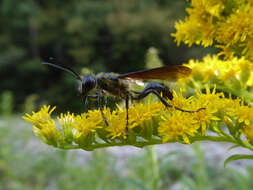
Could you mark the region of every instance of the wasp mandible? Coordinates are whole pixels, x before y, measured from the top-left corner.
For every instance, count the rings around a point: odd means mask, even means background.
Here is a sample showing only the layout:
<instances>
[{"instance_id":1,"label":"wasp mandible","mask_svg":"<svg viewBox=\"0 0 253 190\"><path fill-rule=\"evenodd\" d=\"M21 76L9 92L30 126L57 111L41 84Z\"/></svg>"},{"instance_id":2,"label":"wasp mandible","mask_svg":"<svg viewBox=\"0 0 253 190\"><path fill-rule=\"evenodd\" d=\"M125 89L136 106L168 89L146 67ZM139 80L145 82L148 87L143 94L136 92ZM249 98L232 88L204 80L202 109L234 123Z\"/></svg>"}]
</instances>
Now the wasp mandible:
<instances>
[{"instance_id":1,"label":"wasp mandible","mask_svg":"<svg viewBox=\"0 0 253 190\"><path fill-rule=\"evenodd\" d=\"M173 107L177 110L184 112L193 113L204 109L206 108L200 108L194 111L181 109L181 108L173 106L167 103L166 98L172 100L173 96L171 91L169 87L164 84L160 82L151 82L147 84L143 91L139 92L135 91L130 87L129 82L131 80L156 80L154 79L163 80L176 80L176 79L188 76L191 74L191 69L185 66L180 65L170 66L166 66L138 71L124 74L100 73L101 74L93 75L89 74L82 77L70 68L61 66L46 62L41 63L47 65L63 70L67 72L77 79L80 82L78 90L82 98L86 104L88 98L96 98L101 112L102 117L107 127L109 124L103 112L104 106L101 100L103 96L108 94L125 100L126 112L126 134L128 137L128 118L129 100L140 100L144 98L151 93L157 96L162 103L167 107ZM88 94L94 89L98 90L96 94Z\"/></svg>"}]
</instances>

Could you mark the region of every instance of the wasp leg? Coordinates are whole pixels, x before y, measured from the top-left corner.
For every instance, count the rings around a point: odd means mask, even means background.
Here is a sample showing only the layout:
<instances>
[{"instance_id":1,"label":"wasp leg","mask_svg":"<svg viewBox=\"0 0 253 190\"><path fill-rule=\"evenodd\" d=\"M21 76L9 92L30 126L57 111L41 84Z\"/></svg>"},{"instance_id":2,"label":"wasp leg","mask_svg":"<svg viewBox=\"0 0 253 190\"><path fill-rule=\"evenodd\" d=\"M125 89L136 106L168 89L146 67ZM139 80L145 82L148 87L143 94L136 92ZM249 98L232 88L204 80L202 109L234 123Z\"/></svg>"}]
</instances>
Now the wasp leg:
<instances>
[{"instance_id":1,"label":"wasp leg","mask_svg":"<svg viewBox=\"0 0 253 190\"><path fill-rule=\"evenodd\" d=\"M173 107L177 110L184 112L192 113L197 112L206 108L200 108L197 110L192 111L190 110L185 110L175 106L173 106L167 103L166 99L161 96L160 96L159 92L153 89L148 89L146 90L145 90L142 92L136 97L133 98L136 100L140 100L144 98L151 93L155 94L163 104L167 107Z\"/></svg>"},{"instance_id":2,"label":"wasp leg","mask_svg":"<svg viewBox=\"0 0 253 190\"><path fill-rule=\"evenodd\" d=\"M104 105L107 105L107 97L105 96L103 96Z\"/></svg>"},{"instance_id":3,"label":"wasp leg","mask_svg":"<svg viewBox=\"0 0 253 190\"><path fill-rule=\"evenodd\" d=\"M106 125L108 126L109 124L103 112L104 105L101 103L102 89L99 89L98 92L97 96L98 102L98 104L100 108L101 114Z\"/></svg>"},{"instance_id":4,"label":"wasp leg","mask_svg":"<svg viewBox=\"0 0 253 190\"><path fill-rule=\"evenodd\" d=\"M85 108L88 108L89 110L88 105L88 98L97 98L98 95L94 94L90 95L81 95L82 101L84 102Z\"/></svg>"},{"instance_id":5,"label":"wasp leg","mask_svg":"<svg viewBox=\"0 0 253 190\"><path fill-rule=\"evenodd\" d=\"M95 94L91 94L93 95L88 95L84 96L86 97L86 103L85 101L86 105L88 102L88 98L97 98L99 96Z\"/></svg>"},{"instance_id":6,"label":"wasp leg","mask_svg":"<svg viewBox=\"0 0 253 190\"><path fill-rule=\"evenodd\" d=\"M85 110L85 112L88 105L88 100L87 95L81 95L82 103L83 101L85 108L84 106Z\"/></svg>"},{"instance_id":7,"label":"wasp leg","mask_svg":"<svg viewBox=\"0 0 253 190\"><path fill-rule=\"evenodd\" d=\"M126 135L128 138L129 133L128 135L128 122L129 118L128 114L129 104L129 96L127 93L126 96L125 100L126 106Z\"/></svg>"}]
</instances>

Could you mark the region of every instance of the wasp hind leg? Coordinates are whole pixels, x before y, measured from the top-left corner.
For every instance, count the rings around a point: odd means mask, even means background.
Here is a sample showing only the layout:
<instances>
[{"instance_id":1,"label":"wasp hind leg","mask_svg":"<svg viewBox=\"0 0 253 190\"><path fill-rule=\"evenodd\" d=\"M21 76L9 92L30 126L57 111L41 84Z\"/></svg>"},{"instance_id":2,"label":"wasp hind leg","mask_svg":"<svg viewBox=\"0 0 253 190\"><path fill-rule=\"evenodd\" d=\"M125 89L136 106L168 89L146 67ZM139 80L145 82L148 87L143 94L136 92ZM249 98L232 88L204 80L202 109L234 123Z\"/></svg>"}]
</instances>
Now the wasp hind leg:
<instances>
[{"instance_id":1,"label":"wasp hind leg","mask_svg":"<svg viewBox=\"0 0 253 190\"><path fill-rule=\"evenodd\" d=\"M126 136L128 137L129 134L128 129L128 122L129 118L128 114L129 106L129 94L126 94L125 102L126 104ZM132 101L132 97L131 95L131 99Z\"/></svg>"},{"instance_id":2,"label":"wasp hind leg","mask_svg":"<svg viewBox=\"0 0 253 190\"><path fill-rule=\"evenodd\" d=\"M146 88L135 97L132 98L135 100L140 100L144 98L150 94L151 93L152 93L157 96L162 103L167 107L173 107L177 110L184 112L192 113L197 112L206 108L200 108L197 110L191 111L193 110L185 110L175 106L173 106L167 103L166 99L159 94L163 91L159 90L157 90L152 87L153 88Z\"/></svg>"}]
</instances>

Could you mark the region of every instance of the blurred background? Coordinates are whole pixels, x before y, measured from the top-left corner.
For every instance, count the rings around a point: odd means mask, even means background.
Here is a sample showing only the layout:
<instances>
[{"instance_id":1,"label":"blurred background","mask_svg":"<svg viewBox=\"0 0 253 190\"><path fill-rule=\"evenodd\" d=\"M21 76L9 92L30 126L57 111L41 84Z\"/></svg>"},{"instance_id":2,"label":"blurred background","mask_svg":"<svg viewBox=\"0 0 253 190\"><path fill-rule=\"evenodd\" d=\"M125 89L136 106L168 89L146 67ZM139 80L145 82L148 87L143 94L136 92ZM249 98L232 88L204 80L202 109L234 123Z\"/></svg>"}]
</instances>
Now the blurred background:
<instances>
[{"instance_id":1,"label":"blurred background","mask_svg":"<svg viewBox=\"0 0 253 190\"><path fill-rule=\"evenodd\" d=\"M3 102L7 102L2 99L12 99L12 111L17 112L30 111L35 108L31 104L45 104L56 105L58 111L64 112L68 110L74 112L81 111L83 107L77 94L75 79L67 73L41 64L42 61L47 61L64 66L68 66L81 75L85 67L94 73L105 72L125 73L145 68L147 50L152 47L156 48L163 63L167 65L180 64L192 58L201 57L211 49L196 48L177 47L170 35L173 31L175 21L185 16L184 10L187 5L184 0L175 1L157 0L130 0L126 1L108 0L88 0L65 2L58 0L47 1L39 0L28 0L24 1L14 0L1 0L0 5L0 21L1 25L0 34L0 94Z\"/></svg>"},{"instance_id":2,"label":"blurred background","mask_svg":"<svg viewBox=\"0 0 253 190\"><path fill-rule=\"evenodd\" d=\"M123 73L145 69L150 48L154 48L163 64L167 65L182 64L192 58L200 58L208 52L215 52L212 48L206 49L195 47L176 46L170 33L174 32L174 21L184 18L187 2L183 0L174 1L164 0L129 0L125 1L111 0L97 0L67 1L53 0L49 1L39 0L0 0L0 7L0 139L0 190L31 189L46 189L50 190L61 189L183 189L252 189L253 170L245 166L236 165L236 172L234 168L224 169L223 164L226 146L218 152L215 145L209 147L211 152L219 153L207 155L208 149L203 152L200 145L189 146L169 144L141 149L128 147L99 150L90 153L82 151L62 151L48 147L33 136L31 127L20 119L25 112L37 111L44 103L57 106L56 113L70 111L76 113L83 111L83 105L77 92L75 79L67 73L41 64L42 60L69 67L82 75L88 70L93 73L107 72Z\"/></svg>"}]
</instances>

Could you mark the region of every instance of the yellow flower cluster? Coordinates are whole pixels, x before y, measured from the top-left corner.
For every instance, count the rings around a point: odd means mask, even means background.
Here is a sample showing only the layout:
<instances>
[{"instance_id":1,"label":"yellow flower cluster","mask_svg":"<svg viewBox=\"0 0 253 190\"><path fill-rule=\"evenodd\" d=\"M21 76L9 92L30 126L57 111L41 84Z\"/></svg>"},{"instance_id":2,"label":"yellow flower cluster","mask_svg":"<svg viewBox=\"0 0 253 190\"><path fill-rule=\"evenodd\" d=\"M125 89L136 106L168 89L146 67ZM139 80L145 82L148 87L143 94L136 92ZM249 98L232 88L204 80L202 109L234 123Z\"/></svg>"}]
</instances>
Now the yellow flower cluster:
<instances>
[{"instance_id":1,"label":"yellow flower cluster","mask_svg":"<svg viewBox=\"0 0 253 190\"><path fill-rule=\"evenodd\" d=\"M252 23L253 17L253 5L252 1L248 0L227 1L221 0L191 0L191 7L186 9L188 15L183 21L179 21L175 23L176 33L172 34L175 38L178 45L182 42L190 46L193 44L201 45L205 47L213 45L215 40L215 46L222 49L220 55L223 54L227 57L231 57L235 54L244 56L248 59L253 60L253 27Z\"/></svg>"},{"instance_id":2,"label":"yellow flower cluster","mask_svg":"<svg viewBox=\"0 0 253 190\"><path fill-rule=\"evenodd\" d=\"M168 103L174 107L166 108L161 102L152 102L150 98L147 104L137 103L133 104L129 110L129 137L126 136L126 110L119 108L111 112L109 108L105 108L104 113L110 125L106 127L101 115L100 110L92 110L86 113L79 115L69 114L62 114L57 119L57 123L51 118L51 114L55 108L50 109L50 106L45 106L37 113L33 112L32 115L26 114L23 119L33 124L35 134L39 136L45 143L59 148L68 149L80 148L87 150L92 150L96 148L111 146L131 145L141 147L146 145L170 142L180 142L190 144L200 137L208 139L206 129L215 132L220 136L229 138L230 143L234 136L238 137L238 133L242 133L249 141L253 140L253 109L243 104L240 99L225 98L223 93L216 93L214 88L211 92L208 87L205 93L198 92L195 97L186 98L182 95L182 91L179 93L173 92L174 96L174 100L168 100ZM233 128L238 130L232 134L226 134L220 126L225 125L224 118L233 120ZM197 110L200 108L206 108L192 113L176 110L175 106L185 110ZM226 126L231 128L230 124Z\"/></svg>"},{"instance_id":3,"label":"yellow flower cluster","mask_svg":"<svg viewBox=\"0 0 253 190\"><path fill-rule=\"evenodd\" d=\"M44 106L38 113L32 112L32 115L26 114L25 118L24 116L23 118L27 121L33 124L33 132L39 136L44 142L50 145L56 146L60 136L61 136L60 133L56 127L54 120L51 118L51 114L56 108L57 107L53 107L51 110L50 107L51 106Z\"/></svg>"},{"instance_id":4,"label":"yellow flower cluster","mask_svg":"<svg viewBox=\"0 0 253 190\"><path fill-rule=\"evenodd\" d=\"M241 85L241 88L245 88L251 86L253 86L253 67L252 63L245 59L244 57L240 58L234 57L228 60L223 60L219 59L217 55L208 55L204 57L202 61L195 60L191 60L186 64L184 65L192 69L192 73L191 77L186 79L187 80L201 81L204 84L209 83L209 82L218 84L223 83L227 83L224 85ZM182 82L188 82L183 79Z\"/></svg>"},{"instance_id":5,"label":"yellow flower cluster","mask_svg":"<svg viewBox=\"0 0 253 190\"><path fill-rule=\"evenodd\" d=\"M183 78L178 81L180 87L185 88L189 90L193 88L201 90L206 86L213 87L211 86L216 86L218 90L226 93L235 96L243 98L247 103L253 102L253 92L252 88L253 84L253 64L244 57L239 58L233 57L227 60L223 60L219 59L217 55L206 55L202 61L195 60L191 60L184 65L192 69L192 75L187 78Z\"/></svg>"}]
</instances>

